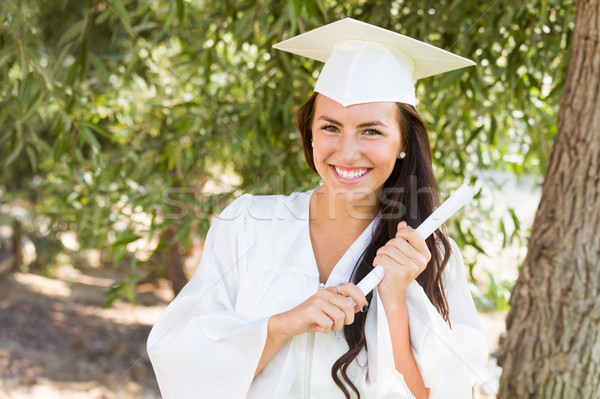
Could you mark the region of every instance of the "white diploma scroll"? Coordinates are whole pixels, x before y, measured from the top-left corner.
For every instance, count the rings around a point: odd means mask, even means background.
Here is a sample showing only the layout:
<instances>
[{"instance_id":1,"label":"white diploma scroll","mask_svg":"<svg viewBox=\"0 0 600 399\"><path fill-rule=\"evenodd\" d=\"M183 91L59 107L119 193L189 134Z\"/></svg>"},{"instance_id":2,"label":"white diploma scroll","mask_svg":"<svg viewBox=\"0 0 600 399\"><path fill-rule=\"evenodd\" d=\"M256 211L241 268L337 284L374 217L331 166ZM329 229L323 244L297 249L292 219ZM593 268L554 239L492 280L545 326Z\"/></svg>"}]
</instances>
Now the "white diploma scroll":
<instances>
[{"instance_id":1,"label":"white diploma scroll","mask_svg":"<svg viewBox=\"0 0 600 399\"><path fill-rule=\"evenodd\" d=\"M374 289L382 280L385 276L385 269L382 265L378 265L357 284L357 287L360 288L364 295L366 295Z\"/></svg>"},{"instance_id":2,"label":"white diploma scroll","mask_svg":"<svg viewBox=\"0 0 600 399\"><path fill-rule=\"evenodd\" d=\"M447 220L470 200L473 196L473 192L468 186L464 184L454 193L438 208L416 229L425 240ZM377 265L371 272L360 281L357 285L362 291L366 295L374 289L382 280L385 276L385 270L382 265Z\"/></svg>"},{"instance_id":3,"label":"white diploma scroll","mask_svg":"<svg viewBox=\"0 0 600 399\"><path fill-rule=\"evenodd\" d=\"M473 192L468 186L464 184L455 192L438 208L416 229L425 240L447 220L470 200L473 196Z\"/></svg>"}]
</instances>

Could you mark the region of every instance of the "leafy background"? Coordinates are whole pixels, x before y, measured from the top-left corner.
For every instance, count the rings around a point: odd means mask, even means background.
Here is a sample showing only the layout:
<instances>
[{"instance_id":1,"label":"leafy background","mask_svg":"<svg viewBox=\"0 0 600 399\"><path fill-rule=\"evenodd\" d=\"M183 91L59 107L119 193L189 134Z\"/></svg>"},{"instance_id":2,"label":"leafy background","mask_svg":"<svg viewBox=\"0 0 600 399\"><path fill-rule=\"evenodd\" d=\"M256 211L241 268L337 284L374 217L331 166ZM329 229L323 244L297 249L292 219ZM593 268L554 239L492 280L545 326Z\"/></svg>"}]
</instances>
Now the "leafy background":
<instances>
[{"instance_id":1,"label":"leafy background","mask_svg":"<svg viewBox=\"0 0 600 399\"><path fill-rule=\"evenodd\" d=\"M320 179L305 165L299 134L293 124L294 110L310 96L321 65L317 62L271 49L274 43L344 17L351 17L411 36L474 60L478 65L417 82L418 110L429 126L434 166L444 199L465 181L477 192L475 199L447 224L449 234L456 240L471 271L471 288L480 310L489 312L502 330L511 289L524 251L557 125L557 113L567 67L575 14L574 2L541 0L480 2L475 0L373 1L53 0L3 0L0 6L0 278L0 336L0 399L5 381L29 384L30 373L39 373L39 357L28 349L48 346L46 379L55 363L63 375L57 380L96 381L104 388L88 397L109 397L115 385L131 373L145 390L128 391L126 397L156 397L157 389L148 360L142 361L146 332L156 315L148 313L148 290L155 294L166 276L177 292L184 274L171 272L193 259L214 216L232 200L246 192L257 194L287 194L317 187ZM71 292L62 302L41 295L49 309L27 301L45 290L63 291L66 272ZM99 269L116 271L116 278L92 280ZM24 347L20 352L7 350L6 337ZM19 257L10 253L17 237L24 251ZM92 365L97 373L74 372ZM110 281L95 285L80 281ZM28 288L19 296L16 286Z\"/></svg>"},{"instance_id":2,"label":"leafy background","mask_svg":"<svg viewBox=\"0 0 600 399\"><path fill-rule=\"evenodd\" d=\"M499 213L494 199L505 183L484 184L481 177L492 171L517 181L529 177L538 186L544 175L556 126L557 111L567 65L575 12L571 1L480 2L471 0L437 1L286 1L40 0L32 1L4 0L0 6L0 187L3 224L19 224L36 247L35 259L20 266L21 271L41 271L49 276L62 253L74 258L89 249L99 250L108 262L128 271L128 275L110 289L107 305L123 295L135 301L135 286L143 277L163 275L166 267L156 256L176 244L180 257L185 257L195 238L205 235L212 217L230 201L245 192L257 194L283 194L315 187L320 179L305 166L299 135L293 124L293 111L311 95L320 63L271 49L274 43L347 16L400 32L473 59L477 66L422 80L417 85L420 112L430 127L435 169L444 198L465 181L478 191L476 198L449 226L449 232L465 251L481 307L507 309L507 296L516 274L500 280L478 263L482 253L496 259L509 247L523 248L529 227L511 207ZM65 233L74 237L71 247L64 245Z\"/></svg>"}]
</instances>

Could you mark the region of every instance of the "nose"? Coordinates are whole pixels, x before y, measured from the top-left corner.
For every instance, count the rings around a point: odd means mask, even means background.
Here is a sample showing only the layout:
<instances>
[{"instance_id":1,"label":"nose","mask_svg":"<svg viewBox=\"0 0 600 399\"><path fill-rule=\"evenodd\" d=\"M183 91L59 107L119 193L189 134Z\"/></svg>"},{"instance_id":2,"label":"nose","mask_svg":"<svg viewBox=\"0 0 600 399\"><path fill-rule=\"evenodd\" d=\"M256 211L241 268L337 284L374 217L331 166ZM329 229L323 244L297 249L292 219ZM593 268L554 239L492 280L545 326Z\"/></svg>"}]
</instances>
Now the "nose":
<instances>
[{"instance_id":1,"label":"nose","mask_svg":"<svg viewBox=\"0 0 600 399\"><path fill-rule=\"evenodd\" d=\"M338 157L343 164L350 166L355 162L359 160L361 156L361 147L360 138L350 134L343 134L339 144L338 153Z\"/></svg>"}]
</instances>

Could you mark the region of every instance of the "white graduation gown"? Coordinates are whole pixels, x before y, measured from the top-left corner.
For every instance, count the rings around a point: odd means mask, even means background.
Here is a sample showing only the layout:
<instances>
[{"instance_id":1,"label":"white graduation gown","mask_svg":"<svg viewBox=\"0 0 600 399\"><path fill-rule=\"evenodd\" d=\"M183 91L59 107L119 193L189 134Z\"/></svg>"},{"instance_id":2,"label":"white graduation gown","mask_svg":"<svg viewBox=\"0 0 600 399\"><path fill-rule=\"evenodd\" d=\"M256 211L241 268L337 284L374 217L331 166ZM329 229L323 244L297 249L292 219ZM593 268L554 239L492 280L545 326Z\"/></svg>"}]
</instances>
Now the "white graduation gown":
<instances>
[{"instance_id":1,"label":"white graduation gown","mask_svg":"<svg viewBox=\"0 0 600 399\"><path fill-rule=\"evenodd\" d=\"M295 337L280 350L255 379L254 374L266 341L268 317L296 307L319 289L319 275L309 235L309 201L314 190L289 195L253 196L247 193L233 201L212 224L207 235L200 265L192 279L159 317L148 338L147 349L164 399L207 398L278 398L345 398L331 378L331 365L349 349L342 332L306 333ZM408 287L407 298L412 350L426 386L431 389L431 399L471 399L471 386L480 374L487 357L487 343L464 276L462 255L451 239L453 250L444 277L452 329L440 316L418 283L414 282ZM395 370L390 334L382 303L375 290L368 312L365 329L368 351L364 349L348 369L348 374L361 393L361 398L413 398L400 373ZM349 281L353 268L369 241L378 217L363 232L338 262L328 278L326 287Z\"/></svg>"}]
</instances>

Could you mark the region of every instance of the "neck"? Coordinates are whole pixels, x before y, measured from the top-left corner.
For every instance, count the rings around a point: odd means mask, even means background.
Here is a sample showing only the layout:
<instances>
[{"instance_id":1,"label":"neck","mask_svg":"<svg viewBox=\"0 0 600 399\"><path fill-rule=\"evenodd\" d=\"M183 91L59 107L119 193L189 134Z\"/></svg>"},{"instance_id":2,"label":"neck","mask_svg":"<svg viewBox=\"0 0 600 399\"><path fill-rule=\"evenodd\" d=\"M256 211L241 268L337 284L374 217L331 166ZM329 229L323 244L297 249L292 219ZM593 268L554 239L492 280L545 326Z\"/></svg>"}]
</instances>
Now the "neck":
<instances>
[{"instance_id":1,"label":"neck","mask_svg":"<svg viewBox=\"0 0 600 399\"><path fill-rule=\"evenodd\" d=\"M374 195L355 201L349 202L336 197L327 187L321 186L315 190L311 198L310 219L320 224L326 224L332 226L345 226L351 229L357 228L362 229L370 223L375 217L379 211L378 196Z\"/></svg>"}]
</instances>

